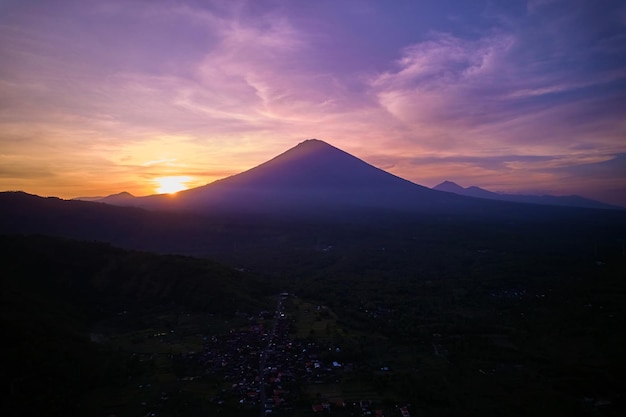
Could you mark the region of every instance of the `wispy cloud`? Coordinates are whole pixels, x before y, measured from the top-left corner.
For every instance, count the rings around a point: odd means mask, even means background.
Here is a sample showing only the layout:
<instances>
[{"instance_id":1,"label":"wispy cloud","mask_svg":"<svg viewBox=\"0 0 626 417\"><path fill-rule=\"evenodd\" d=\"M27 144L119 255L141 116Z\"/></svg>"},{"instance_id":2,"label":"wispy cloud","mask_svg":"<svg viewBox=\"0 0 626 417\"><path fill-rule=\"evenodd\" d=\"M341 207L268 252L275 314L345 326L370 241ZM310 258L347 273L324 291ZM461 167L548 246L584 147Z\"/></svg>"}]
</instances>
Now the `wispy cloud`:
<instances>
[{"instance_id":1,"label":"wispy cloud","mask_svg":"<svg viewBox=\"0 0 626 417\"><path fill-rule=\"evenodd\" d=\"M514 40L508 36L497 36L471 41L460 39L448 34L434 34L433 39L413 45L404 49L396 69L380 74L371 80L371 84L382 106L398 119L410 125L421 125L447 122L459 125L470 123L480 123L487 118L498 116L492 109L500 97L492 82L500 78L498 61L502 59Z\"/></svg>"}]
</instances>

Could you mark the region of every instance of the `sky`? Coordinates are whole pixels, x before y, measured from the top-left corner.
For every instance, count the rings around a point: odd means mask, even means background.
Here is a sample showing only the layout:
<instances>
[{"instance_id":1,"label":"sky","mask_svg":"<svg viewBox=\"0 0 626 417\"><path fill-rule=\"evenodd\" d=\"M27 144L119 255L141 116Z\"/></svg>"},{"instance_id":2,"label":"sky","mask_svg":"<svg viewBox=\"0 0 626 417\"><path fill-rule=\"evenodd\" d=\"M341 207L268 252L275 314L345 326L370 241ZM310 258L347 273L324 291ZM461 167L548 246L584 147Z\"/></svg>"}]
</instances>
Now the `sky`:
<instances>
[{"instance_id":1,"label":"sky","mask_svg":"<svg viewBox=\"0 0 626 417\"><path fill-rule=\"evenodd\" d=\"M173 1L107 0L0 0L0 190L21 190L40 195L61 197L102 196L124 191L139 195L156 194L168 182L192 188L251 168L310 138L321 139L384 170L430 188L445 180L501 192L565 195L577 194L626 207L626 2L619 0L291 0Z\"/></svg>"}]
</instances>

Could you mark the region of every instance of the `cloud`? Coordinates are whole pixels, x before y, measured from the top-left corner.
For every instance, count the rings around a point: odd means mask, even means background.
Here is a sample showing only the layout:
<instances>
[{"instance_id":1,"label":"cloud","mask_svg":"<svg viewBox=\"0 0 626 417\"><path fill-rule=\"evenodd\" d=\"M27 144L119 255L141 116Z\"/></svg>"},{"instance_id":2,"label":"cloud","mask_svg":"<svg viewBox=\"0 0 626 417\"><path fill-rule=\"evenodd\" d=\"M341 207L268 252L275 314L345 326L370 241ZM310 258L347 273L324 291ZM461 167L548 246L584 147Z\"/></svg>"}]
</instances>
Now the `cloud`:
<instances>
[{"instance_id":1,"label":"cloud","mask_svg":"<svg viewBox=\"0 0 626 417\"><path fill-rule=\"evenodd\" d=\"M550 15L515 20L515 24L504 25L485 31L476 38L463 38L447 33L431 33L429 39L405 47L392 68L371 78L370 85L381 107L412 132L412 142L427 146L440 154L462 152L473 154L499 154L513 150L527 154L557 154L569 150L582 149L593 143L602 152L624 148L617 140L617 136L624 133L623 112L615 107L624 102L623 83L626 78L626 60L618 53L614 39L621 39L615 27L602 36L595 34L592 24L580 25L584 15L578 7L571 12L559 10L563 14L552 20L546 20ZM578 34L570 41L567 35L576 31L584 27L586 44L582 45ZM533 12L541 14L540 4L547 7L548 2L533 2ZM603 46L607 43L613 44L612 49Z\"/></svg>"},{"instance_id":2,"label":"cloud","mask_svg":"<svg viewBox=\"0 0 626 417\"><path fill-rule=\"evenodd\" d=\"M539 11L543 8L547 6L556 2L558 0L528 0L527 2L527 6L526 6L529 13L535 13Z\"/></svg>"},{"instance_id":3,"label":"cloud","mask_svg":"<svg viewBox=\"0 0 626 417\"><path fill-rule=\"evenodd\" d=\"M271 14L259 16L257 24L247 25L237 22L226 25L220 30L221 40L218 46L205 56L198 68L200 83L209 94L199 98L197 94L190 94L188 103L191 109L194 105L202 108L202 102L210 102L210 107L227 110L232 108L241 113L236 115L259 123L261 128L291 127L295 124L319 122L330 112L344 112L348 91L333 74L311 70L308 65L314 52L310 48L306 35L298 31L283 17Z\"/></svg>"},{"instance_id":4,"label":"cloud","mask_svg":"<svg viewBox=\"0 0 626 417\"><path fill-rule=\"evenodd\" d=\"M498 92L493 90L491 82L499 77L497 60L501 59L513 42L510 36L496 36L475 41L461 39L448 34L434 34L433 39L409 46L403 50L402 56L397 62L397 69L380 74L371 80L371 84L382 106L394 116L407 124L418 126L428 123L450 123L461 125L481 119L487 119L496 115L491 109L494 99L498 99Z\"/></svg>"},{"instance_id":5,"label":"cloud","mask_svg":"<svg viewBox=\"0 0 626 417\"><path fill-rule=\"evenodd\" d=\"M619 153L614 155L608 155L602 158L591 158L582 162L583 163L574 166L570 165L556 167L552 168L556 171L561 171L569 173L570 175L583 176L586 178L603 179L608 179L613 178L617 172L622 178L626 178L626 153Z\"/></svg>"},{"instance_id":6,"label":"cloud","mask_svg":"<svg viewBox=\"0 0 626 417\"><path fill-rule=\"evenodd\" d=\"M383 157L374 159L374 163L387 169L408 170L419 170L425 181L432 182L431 178L440 179L449 179L452 174L458 179L465 178L464 182L476 177L482 180L488 175L505 175L510 178L517 175L535 175L543 173L555 174L560 172L582 170L589 166L602 166L611 167L605 171L614 170L616 163L608 163L616 157L612 155L593 155L583 154L573 155L569 154L555 155L512 155L478 156L464 155L442 156L429 156ZM446 170L440 167L455 168Z\"/></svg>"},{"instance_id":7,"label":"cloud","mask_svg":"<svg viewBox=\"0 0 626 417\"><path fill-rule=\"evenodd\" d=\"M605 9L587 1L535 0L518 4L459 3L453 20L445 5L422 3L406 6L356 2L294 4L248 1L119 2L64 2L64 9L44 1L25 7L17 1L0 17L0 125L3 154L15 160L36 161L23 166L42 166L61 175L83 169L95 178L107 172L144 179L157 174L175 175L177 169L206 182L254 166L306 138L317 137L417 182L429 181L443 170L487 180L504 172L510 183L550 179L563 174L548 170L557 166L573 166L625 152L624 94L626 79L625 7L612 0ZM73 155L92 162L86 166L72 161ZM536 177L521 175L525 168Z\"/></svg>"}]
</instances>

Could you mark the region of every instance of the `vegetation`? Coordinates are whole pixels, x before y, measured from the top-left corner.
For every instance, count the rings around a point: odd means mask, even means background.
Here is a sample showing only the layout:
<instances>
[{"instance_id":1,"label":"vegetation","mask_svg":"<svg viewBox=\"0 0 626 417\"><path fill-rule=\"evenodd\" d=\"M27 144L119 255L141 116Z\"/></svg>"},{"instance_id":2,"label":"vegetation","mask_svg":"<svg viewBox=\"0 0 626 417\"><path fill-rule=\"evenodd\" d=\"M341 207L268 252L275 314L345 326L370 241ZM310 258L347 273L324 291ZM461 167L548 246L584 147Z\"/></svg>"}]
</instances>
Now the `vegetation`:
<instances>
[{"instance_id":1,"label":"vegetation","mask_svg":"<svg viewBox=\"0 0 626 417\"><path fill-rule=\"evenodd\" d=\"M237 311L254 311L268 307L266 295L278 291L269 284L262 284L248 275L209 261L179 256L164 256L118 249L107 244L82 242L46 237L0 236L0 250L3 269L3 282L1 320L3 333L9 339L2 344L3 373L9 407L19 415L86 415L80 408L88 405L79 400L91 392L107 392L102 397L117 398L121 402L131 402L132 392L128 390L128 379L144 378L154 372L154 363L149 367L133 354L143 350L146 354L165 353L152 336L175 328L182 332L176 343L168 346L167 353L192 349L202 343L188 334L201 323L203 328L220 329L225 326L222 319L213 316L233 318ZM202 317L189 324L184 313L189 310ZM167 378L166 373L159 372L159 377Z\"/></svg>"},{"instance_id":2,"label":"vegetation","mask_svg":"<svg viewBox=\"0 0 626 417\"><path fill-rule=\"evenodd\" d=\"M599 219L594 210L556 219L549 216L511 222L482 218L408 217L375 222L313 223L281 221L212 223L215 238L205 250L217 259L255 273L242 272L204 259L124 250L105 244L39 236L0 236L3 270L1 324L9 339L2 348L6 403L22 415L145 415L146 403L160 403L160 415L257 415L259 411L239 409L227 398L224 406L217 401L228 382L218 375L189 380L194 363L180 359L202 349L207 338L247 326L251 317L273 308L275 295L283 291L291 293L284 310L291 320L290 337L315 342L330 358L352 365L333 380L300 385L301 398L288 415L312 415L311 404L318 396L353 402L371 400L388 415L399 415L398 404L408 404L416 416L519 416L534 415L619 416L626 408L620 382L625 374L626 282L625 223L618 213ZM333 412L337 415L353 413L355 409Z\"/></svg>"}]
</instances>

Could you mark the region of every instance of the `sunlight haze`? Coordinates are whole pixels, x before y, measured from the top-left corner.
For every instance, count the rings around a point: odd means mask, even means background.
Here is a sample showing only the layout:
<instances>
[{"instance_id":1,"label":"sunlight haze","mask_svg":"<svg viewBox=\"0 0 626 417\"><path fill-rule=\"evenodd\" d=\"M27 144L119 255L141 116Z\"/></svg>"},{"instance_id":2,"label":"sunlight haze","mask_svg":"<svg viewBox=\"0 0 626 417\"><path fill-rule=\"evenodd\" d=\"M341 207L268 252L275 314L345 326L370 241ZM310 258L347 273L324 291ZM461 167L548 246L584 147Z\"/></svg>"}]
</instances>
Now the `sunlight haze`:
<instances>
[{"instance_id":1,"label":"sunlight haze","mask_svg":"<svg viewBox=\"0 0 626 417\"><path fill-rule=\"evenodd\" d=\"M156 178L154 180L157 184L156 192L162 194L171 194L187 189L186 183L188 183L191 179L190 177L182 176L174 176L170 177L166 177Z\"/></svg>"}]
</instances>

